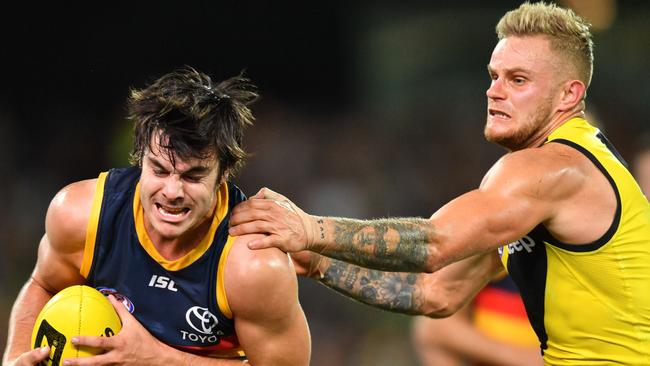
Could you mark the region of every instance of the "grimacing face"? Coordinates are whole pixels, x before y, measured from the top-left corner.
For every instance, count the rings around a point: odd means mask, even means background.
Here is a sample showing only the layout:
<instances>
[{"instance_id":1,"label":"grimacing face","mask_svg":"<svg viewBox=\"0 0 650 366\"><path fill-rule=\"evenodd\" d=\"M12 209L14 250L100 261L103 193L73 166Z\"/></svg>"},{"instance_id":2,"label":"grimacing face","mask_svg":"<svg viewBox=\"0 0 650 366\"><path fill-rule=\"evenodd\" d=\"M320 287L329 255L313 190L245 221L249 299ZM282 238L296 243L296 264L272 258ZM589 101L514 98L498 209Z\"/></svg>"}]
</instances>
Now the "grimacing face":
<instances>
[{"instance_id":1,"label":"grimacing face","mask_svg":"<svg viewBox=\"0 0 650 366\"><path fill-rule=\"evenodd\" d=\"M153 138L150 149L145 152L142 163L142 171L140 181L140 196L144 212L145 226L150 237L154 242L197 240L203 235L211 223L213 213L217 203L217 188L218 164L216 156L204 159L191 159L184 161L176 158L174 167L165 152L161 150L156 138Z\"/></svg>"},{"instance_id":2,"label":"grimacing face","mask_svg":"<svg viewBox=\"0 0 650 366\"><path fill-rule=\"evenodd\" d=\"M545 132L545 128L550 122L555 112L562 77L565 73L555 52L551 50L549 40L542 36L527 36L523 37L511 36L500 40L492 54L488 67L491 83L486 93L488 101L487 106L487 119L484 133L487 140L498 144L512 151L533 146Z\"/></svg>"}]
</instances>

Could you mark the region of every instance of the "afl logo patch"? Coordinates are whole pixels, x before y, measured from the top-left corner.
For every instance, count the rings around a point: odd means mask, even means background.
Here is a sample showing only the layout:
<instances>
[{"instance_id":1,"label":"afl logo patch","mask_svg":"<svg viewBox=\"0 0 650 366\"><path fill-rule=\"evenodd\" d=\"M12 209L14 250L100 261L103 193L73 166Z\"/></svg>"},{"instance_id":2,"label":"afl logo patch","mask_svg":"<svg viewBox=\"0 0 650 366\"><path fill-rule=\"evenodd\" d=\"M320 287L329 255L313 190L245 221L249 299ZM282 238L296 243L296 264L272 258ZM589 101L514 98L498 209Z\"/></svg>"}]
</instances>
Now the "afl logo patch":
<instances>
[{"instance_id":1,"label":"afl logo patch","mask_svg":"<svg viewBox=\"0 0 650 366\"><path fill-rule=\"evenodd\" d=\"M186 320L192 329L203 334L213 334L213 329L217 326L218 322L217 317L213 314L206 308L198 306L194 306L186 311Z\"/></svg>"},{"instance_id":2,"label":"afl logo patch","mask_svg":"<svg viewBox=\"0 0 650 366\"><path fill-rule=\"evenodd\" d=\"M97 290L105 296L112 295L120 302L124 305L124 307L131 313L135 312L134 311L134 305L130 299L129 299L125 296L119 293L116 289L107 287L106 287L101 286L96 288Z\"/></svg>"}]
</instances>

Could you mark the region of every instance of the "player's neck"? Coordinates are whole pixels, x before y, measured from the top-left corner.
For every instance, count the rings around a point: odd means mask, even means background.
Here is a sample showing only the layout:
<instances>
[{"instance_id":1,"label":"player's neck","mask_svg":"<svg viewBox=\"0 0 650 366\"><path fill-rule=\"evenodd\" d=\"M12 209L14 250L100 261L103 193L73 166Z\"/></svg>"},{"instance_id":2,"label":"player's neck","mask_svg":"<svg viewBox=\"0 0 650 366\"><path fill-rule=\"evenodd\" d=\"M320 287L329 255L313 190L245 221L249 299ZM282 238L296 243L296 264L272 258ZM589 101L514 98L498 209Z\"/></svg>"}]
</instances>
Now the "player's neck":
<instances>
[{"instance_id":1,"label":"player's neck","mask_svg":"<svg viewBox=\"0 0 650 366\"><path fill-rule=\"evenodd\" d=\"M198 246L208 233L211 225L211 220L206 220L197 227L178 237L168 238L155 233L150 233L149 235L152 243L159 254L164 258L171 261L176 260L186 255Z\"/></svg>"},{"instance_id":2,"label":"player's neck","mask_svg":"<svg viewBox=\"0 0 650 366\"><path fill-rule=\"evenodd\" d=\"M167 236L156 230L148 221L145 216L144 226L148 236L156 251L165 259L171 261L176 260L184 256L200 245L210 230L215 214L216 204L212 210L210 215L204 219L201 223L196 226L191 228L180 235Z\"/></svg>"},{"instance_id":3,"label":"player's neck","mask_svg":"<svg viewBox=\"0 0 650 366\"><path fill-rule=\"evenodd\" d=\"M545 124L538 132L538 133L525 144L523 145L521 149L515 149L518 150L529 148L533 148L541 146L552 133L558 128L568 121L572 119L577 117L584 118L584 110L573 110L571 111L559 112L552 116L549 123Z\"/></svg>"},{"instance_id":4,"label":"player's neck","mask_svg":"<svg viewBox=\"0 0 650 366\"><path fill-rule=\"evenodd\" d=\"M583 110L571 110L569 111L559 112L553 117L551 121L548 125L542 139L538 142L537 146L541 145L554 131L563 125L570 120L577 117L584 118L585 116Z\"/></svg>"}]
</instances>

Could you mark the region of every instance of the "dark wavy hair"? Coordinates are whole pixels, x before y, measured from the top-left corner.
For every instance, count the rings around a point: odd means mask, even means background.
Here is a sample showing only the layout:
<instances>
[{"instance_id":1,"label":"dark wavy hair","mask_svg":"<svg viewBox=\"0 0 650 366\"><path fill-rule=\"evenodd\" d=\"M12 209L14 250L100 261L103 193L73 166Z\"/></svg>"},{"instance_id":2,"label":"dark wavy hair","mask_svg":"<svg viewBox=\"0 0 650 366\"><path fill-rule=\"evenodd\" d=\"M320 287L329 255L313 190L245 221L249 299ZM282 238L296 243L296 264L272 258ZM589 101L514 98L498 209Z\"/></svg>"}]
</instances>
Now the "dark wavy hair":
<instances>
[{"instance_id":1,"label":"dark wavy hair","mask_svg":"<svg viewBox=\"0 0 650 366\"><path fill-rule=\"evenodd\" d=\"M186 160L190 158L206 159L215 155L219 163L218 179L232 176L243 166L247 153L243 150L242 142L245 128L253 123L254 118L248 106L258 98L256 87L241 74L215 84L209 76L189 66L185 66L161 77L142 90L132 89L128 101L128 116L134 123L135 140L130 157L131 164L141 167L144 154L151 146L154 138L174 166L177 159Z\"/></svg>"}]
</instances>

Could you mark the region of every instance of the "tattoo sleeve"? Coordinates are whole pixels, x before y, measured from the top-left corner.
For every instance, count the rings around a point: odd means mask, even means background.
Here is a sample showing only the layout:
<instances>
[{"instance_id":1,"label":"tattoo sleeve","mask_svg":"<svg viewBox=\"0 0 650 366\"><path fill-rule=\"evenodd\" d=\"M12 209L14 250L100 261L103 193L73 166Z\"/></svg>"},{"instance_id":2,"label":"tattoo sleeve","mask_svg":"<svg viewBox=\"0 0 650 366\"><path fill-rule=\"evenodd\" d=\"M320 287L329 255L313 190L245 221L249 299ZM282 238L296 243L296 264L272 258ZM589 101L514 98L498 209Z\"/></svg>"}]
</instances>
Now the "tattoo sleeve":
<instances>
[{"instance_id":1,"label":"tattoo sleeve","mask_svg":"<svg viewBox=\"0 0 650 366\"><path fill-rule=\"evenodd\" d=\"M421 275L412 273L386 272L364 268L341 261L332 259L324 259L323 277L319 280L324 285L346 296L371 306L395 312L410 314L423 314L424 292L418 279Z\"/></svg>"},{"instance_id":2,"label":"tattoo sleeve","mask_svg":"<svg viewBox=\"0 0 650 366\"><path fill-rule=\"evenodd\" d=\"M424 272L430 255L430 245L434 236L434 229L428 220L419 218L383 219L367 221L337 218L332 220L333 226L331 241L336 245L324 249L321 254L365 267L387 271Z\"/></svg>"}]
</instances>

